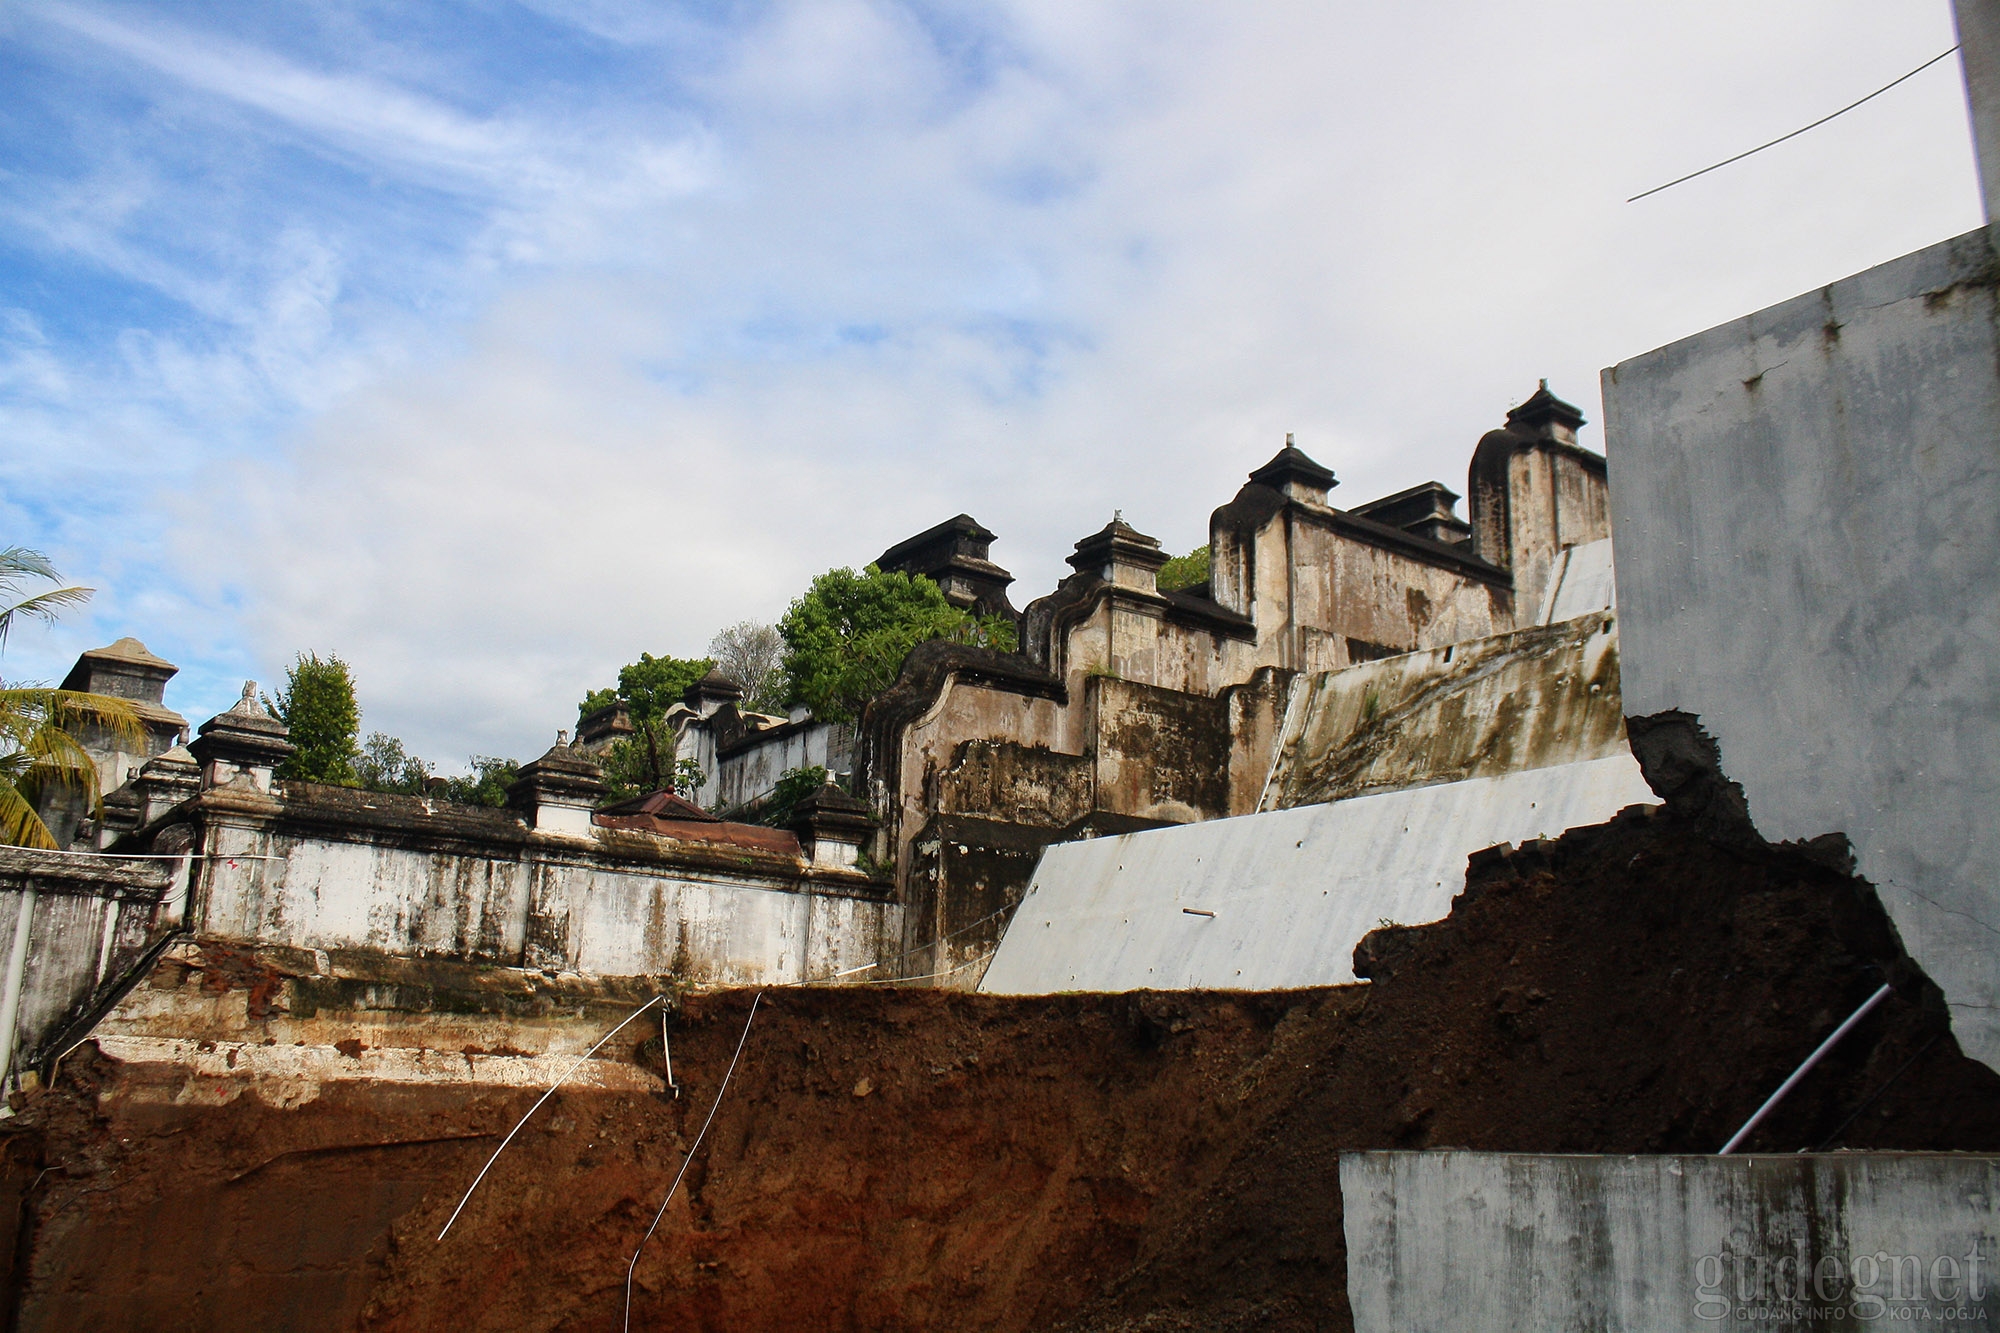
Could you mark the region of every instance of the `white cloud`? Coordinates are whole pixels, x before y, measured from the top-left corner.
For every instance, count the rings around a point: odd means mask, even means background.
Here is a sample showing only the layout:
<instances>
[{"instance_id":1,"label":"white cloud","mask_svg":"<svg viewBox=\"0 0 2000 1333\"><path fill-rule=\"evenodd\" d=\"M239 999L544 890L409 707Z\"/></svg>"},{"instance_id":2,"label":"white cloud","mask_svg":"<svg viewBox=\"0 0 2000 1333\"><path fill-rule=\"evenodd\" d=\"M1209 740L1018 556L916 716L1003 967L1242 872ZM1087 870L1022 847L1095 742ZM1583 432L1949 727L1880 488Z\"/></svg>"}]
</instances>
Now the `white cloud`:
<instances>
[{"instance_id":1,"label":"white cloud","mask_svg":"<svg viewBox=\"0 0 2000 1333\"><path fill-rule=\"evenodd\" d=\"M1796 143L1635 206L1624 197L1849 102L1952 41L1941 5L1834 3L1353 7L999 3L953 10L830 0L770 7L739 29L662 19L651 6L543 4L653 72L627 103L591 87L571 119L549 95L473 115L449 88L411 91L320 53L311 63L99 10L61 10L70 31L319 147L411 178L439 172L476 205L469 221L402 238L385 223L290 215L217 277L235 336L212 348L175 331L135 331L125 387L96 415L50 417L101 433L148 396L169 401L183 441L207 424L255 443L194 452L180 502L137 504L172 574L120 603L119 616L173 612L208 684L278 670L294 650L340 651L355 663L370 718L435 757L538 752L581 694L642 650L698 653L719 625L776 614L808 578L965 509L996 530L1022 604L1066 572L1061 556L1116 508L1181 551L1287 432L1342 475L1350 504L1431 476L1458 487L1473 442L1543 375L1594 418L1599 367L1978 223L1960 94L1949 64ZM109 268L170 286L120 210L83 199L74 246ZM20 364L75 396L77 371L18 338ZM134 171L128 188L149 198L174 184Z\"/></svg>"}]
</instances>

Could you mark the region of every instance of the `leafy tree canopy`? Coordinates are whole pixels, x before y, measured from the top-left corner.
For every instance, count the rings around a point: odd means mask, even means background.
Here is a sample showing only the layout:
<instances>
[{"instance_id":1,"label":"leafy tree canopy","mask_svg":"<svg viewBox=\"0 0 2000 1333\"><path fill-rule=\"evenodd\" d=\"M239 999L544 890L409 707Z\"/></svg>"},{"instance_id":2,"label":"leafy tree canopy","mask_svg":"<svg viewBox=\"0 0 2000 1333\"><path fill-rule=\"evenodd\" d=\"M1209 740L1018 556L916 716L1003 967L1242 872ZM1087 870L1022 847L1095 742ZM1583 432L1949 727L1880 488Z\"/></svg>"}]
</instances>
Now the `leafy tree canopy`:
<instances>
[{"instance_id":1,"label":"leafy tree canopy","mask_svg":"<svg viewBox=\"0 0 2000 1333\"><path fill-rule=\"evenodd\" d=\"M432 793L440 798L461 804L499 808L505 805L508 791L518 777L519 764L515 760L476 755L469 758L470 775L463 776L432 780Z\"/></svg>"},{"instance_id":2,"label":"leafy tree canopy","mask_svg":"<svg viewBox=\"0 0 2000 1333\"><path fill-rule=\"evenodd\" d=\"M716 664L712 658L686 659L642 653L639 660L620 669L617 687L590 691L579 706L579 719L614 702L624 702L635 726L662 719L669 708L680 700L687 689L708 673Z\"/></svg>"},{"instance_id":3,"label":"leafy tree canopy","mask_svg":"<svg viewBox=\"0 0 2000 1333\"><path fill-rule=\"evenodd\" d=\"M871 564L859 573L850 568L834 569L815 578L806 593L792 603L777 627L786 644L782 666L791 686L791 701L807 704L821 721L844 722L856 719L866 703L892 684L911 648L927 640L949 638L1011 652L1015 645L1014 624L1001 617L976 617L950 604L934 581L898 571L884 571Z\"/></svg>"},{"instance_id":4,"label":"leafy tree canopy","mask_svg":"<svg viewBox=\"0 0 2000 1333\"><path fill-rule=\"evenodd\" d=\"M617 687L590 691L579 706L579 720L610 704L624 702L637 734L615 741L600 758L609 802L668 788L691 797L703 782L699 767L690 760L676 760L676 737L664 721L667 710L716 665L712 658L686 659L642 653L639 660L620 669Z\"/></svg>"},{"instance_id":5,"label":"leafy tree canopy","mask_svg":"<svg viewBox=\"0 0 2000 1333\"><path fill-rule=\"evenodd\" d=\"M287 684L272 706L287 726L297 752L278 772L287 779L360 788L372 792L428 797L460 804L500 807L505 805L507 788L515 781L519 765L515 760L473 755L469 760L470 775L439 777L432 764L410 751L401 739L378 730L370 733L364 743L356 744L361 715L351 671L342 659L302 653L287 674Z\"/></svg>"},{"instance_id":6,"label":"leafy tree canopy","mask_svg":"<svg viewBox=\"0 0 2000 1333\"><path fill-rule=\"evenodd\" d=\"M351 787L362 785L356 764L361 755L357 740L361 718L350 668L336 655L321 659L315 654L300 654L287 673L287 683L274 702L274 712L286 725L296 752L281 765L277 774L283 779Z\"/></svg>"},{"instance_id":7,"label":"leafy tree canopy","mask_svg":"<svg viewBox=\"0 0 2000 1333\"><path fill-rule=\"evenodd\" d=\"M362 745L354 766L360 786L369 791L415 795L425 795L431 781L431 766L408 751L400 739L375 730Z\"/></svg>"},{"instance_id":8,"label":"leafy tree canopy","mask_svg":"<svg viewBox=\"0 0 2000 1333\"><path fill-rule=\"evenodd\" d=\"M1157 585L1163 591L1181 590L1209 583L1211 576L1211 555L1209 546L1205 545L1185 555L1170 559L1158 570Z\"/></svg>"}]
</instances>

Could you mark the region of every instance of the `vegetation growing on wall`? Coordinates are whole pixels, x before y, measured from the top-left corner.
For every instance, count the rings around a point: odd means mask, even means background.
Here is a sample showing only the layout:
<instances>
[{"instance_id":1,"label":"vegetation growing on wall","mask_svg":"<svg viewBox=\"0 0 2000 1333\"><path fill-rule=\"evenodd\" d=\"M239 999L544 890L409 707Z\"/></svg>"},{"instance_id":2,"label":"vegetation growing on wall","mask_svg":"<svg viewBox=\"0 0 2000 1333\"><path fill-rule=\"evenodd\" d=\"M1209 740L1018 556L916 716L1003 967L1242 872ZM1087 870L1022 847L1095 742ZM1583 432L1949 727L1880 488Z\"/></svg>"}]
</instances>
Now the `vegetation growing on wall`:
<instances>
[{"instance_id":1,"label":"vegetation growing on wall","mask_svg":"<svg viewBox=\"0 0 2000 1333\"><path fill-rule=\"evenodd\" d=\"M798 804L826 783L828 772L822 765L787 770L780 778L757 817L757 823L782 828L790 824Z\"/></svg>"},{"instance_id":2,"label":"vegetation growing on wall","mask_svg":"<svg viewBox=\"0 0 2000 1333\"><path fill-rule=\"evenodd\" d=\"M976 616L951 605L932 580L897 571L884 571L871 564L861 571L838 568L816 577L806 593L792 603L777 627L786 644L783 665L791 687L791 702L805 703L820 720L839 723L856 720L868 701L889 687L913 646L932 639L950 639L1011 652L1016 646L1015 626L1005 618Z\"/></svg>"},{"instance_id":3,"label":"vegetation growing on wall","mask_svg":"<svg viewBox=\"0 0 2000 1333\"><path fill-rule=\"evenodd\" d=\"M1171 558L1158 570L1157 587L1164 591L1183 590L1207 584L1211 579L1210 547L1205 545L1185 555Z\"/></svg>"}]
</instances>

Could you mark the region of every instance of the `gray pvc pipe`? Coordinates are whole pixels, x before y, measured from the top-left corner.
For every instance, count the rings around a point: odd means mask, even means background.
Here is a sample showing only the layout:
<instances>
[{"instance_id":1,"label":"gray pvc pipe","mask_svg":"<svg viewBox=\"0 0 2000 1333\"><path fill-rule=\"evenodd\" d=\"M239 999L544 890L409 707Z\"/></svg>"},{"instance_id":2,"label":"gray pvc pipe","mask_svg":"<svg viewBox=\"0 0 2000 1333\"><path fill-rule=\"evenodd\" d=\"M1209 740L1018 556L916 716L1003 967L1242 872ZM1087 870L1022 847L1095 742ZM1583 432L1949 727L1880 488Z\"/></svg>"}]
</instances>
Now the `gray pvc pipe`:
<instances>
[{"instance_id":1,"label":"gray pvc pipe","mask_svg":"<svg viewBox=\"0 0 2000 1333\"><path fill-rule=\"evenodd\" d=\"M1885 983L1844 1022L1793 1072L1719 1151L1719 1155L1729 1155L1837 1043L1891 993L1891 986Z\"/></svg>"}]
</instances>

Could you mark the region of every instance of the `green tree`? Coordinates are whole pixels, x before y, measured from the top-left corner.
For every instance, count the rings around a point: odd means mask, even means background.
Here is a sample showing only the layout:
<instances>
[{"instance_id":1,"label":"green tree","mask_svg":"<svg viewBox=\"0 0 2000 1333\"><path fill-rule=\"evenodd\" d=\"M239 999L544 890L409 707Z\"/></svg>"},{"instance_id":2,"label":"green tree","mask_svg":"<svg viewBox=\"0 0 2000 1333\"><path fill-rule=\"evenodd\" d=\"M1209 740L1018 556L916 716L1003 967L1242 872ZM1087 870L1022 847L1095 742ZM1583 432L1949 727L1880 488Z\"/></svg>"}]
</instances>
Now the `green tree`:
<instances>
[{"instance_id":1,"label":"green tree","mask_svg":"<svg viewBox=\"0 0 2000 1333\"><path fill-rule=\"evenodd\" d=\"M519 763L513 760L474 755L468 761L472 774L443 779L437 793L444 799L461 804L499 808L505 805L508 790L518 777Z\"/></svg>"},{"instance_id":2,"label":"green tree","mask_svg":"<svg viewBox=\"0 0 2000 1333\"><path fill-rule=\"evenodd\" d=\"M636 734L613 743L602 757L609 801L667 788L690 791L688 773L676 760L676 740L665 715L687 690L716 666L712 658L684 659L643 653L638 661L621 668L616 689L591 690L579 706L579 721L602 708L623 702Z\"/></svg>"},{"instance_id":3,"label":"green tree","mask_svg":"<svg viewBox=\"0 0 2000 1333\"><path fill-rule=\"evenodd\" d=\"M777 627L786 644L783 667L791 687L791 702L805 703L821 721L854 721L868 702L892 684L907 655L918 643L943 637L1011 652L1015 646L1015 626L1003 617L976 617L950 604L934 581L898 571L884 571L871 564L859 573L850 568L834 569L815 578L806 593L792 603Z\"/></svg>"},{"instance_id":4,"label":"green tree","mask_svg":"<svg viewBox=\"0 0 2000 1333\"><path fill-rule=\"evenodd\" d=\"M368 736L354 762L358 785L370 791L421 796L428 791L432 766L408 751L400 739L376 730Z\"/></svg>"},{"instance_id":5,"label":"green tree","mask_svg":"<svg viewBox=\"0 0 2000 1333\"><path fill-rule=\"evenodd\" d=\"M82 791L93 814L101 808L101 793L95 763L78 738L93 729L121 748L136 751L144 744L141 724L129 701L85 692L0 684L0 840L9 845L54 849L57 843L36 809L45 793L54 787ZM52 621L63 610L84 603L92 594L92 589L70 586L22 595L30 580L61 581L45 554L20 547L0 549L0 648L18 619Z\"/></svg>"},{"instance_id":6,"label":"green tree","mask_svg":"<svg viewBox=\"0 0 2000 1333\"><path fill-rule=\"evenodd\" d=\"M274 712L286 725L296 751L277 771L283 779L350 787L362 785L356 765L361 756L357 742L360 718L351 671L337 655L321 659L315 654L300 654L288 672L286 686L275 699Z\"/></svg>"},{"instance_id":7,"label":"green tree","mask_svg":"<svg viewBox=\"0 0 2000 1333\"><path fill-rule=\"evenodd\" d=\"M1211 576L1210 547L1205 545L1185 555L1170 559L1158 570L1157 585L1163 591L1181 590L1209 583Z\"/></svg>"}]
</instances>

